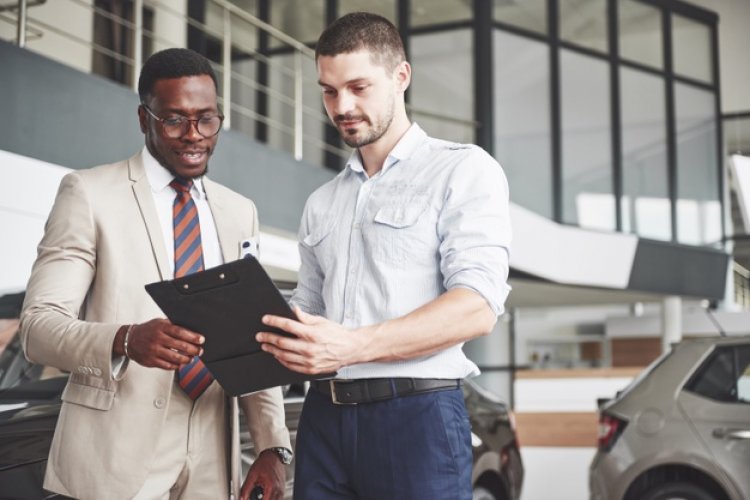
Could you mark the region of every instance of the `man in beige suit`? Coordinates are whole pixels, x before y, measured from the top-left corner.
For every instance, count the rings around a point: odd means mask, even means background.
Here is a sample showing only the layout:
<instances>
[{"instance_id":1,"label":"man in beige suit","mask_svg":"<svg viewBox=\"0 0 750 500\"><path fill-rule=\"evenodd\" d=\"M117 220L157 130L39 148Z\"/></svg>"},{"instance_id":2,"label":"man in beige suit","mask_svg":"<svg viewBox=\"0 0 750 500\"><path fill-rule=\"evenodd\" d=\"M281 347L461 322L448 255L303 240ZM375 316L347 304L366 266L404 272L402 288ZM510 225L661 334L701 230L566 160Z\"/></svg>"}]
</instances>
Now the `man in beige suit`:
<instances>
[{"instance_id":1,"label":"man in beige suit","mask_svg":"<svg viewBox=\"0 0 750 500\"><path fill-rule=\"evenodd\" d=\"M176 370L200 355L203 336L170 323L143 289L146 283L173 278L180 253L177 248L177 199L186 195L197 211L197 247L202 269L240 258L241 244L258 240L258 220L253 202L204 177L223 121L217 105L216 78L207 59L187 49L171 49L152 55L140 74L138 115L146 146L129 160L70 173L62 181L42 239L27 290L20 330L26 355L31 360L70 372L46 472L44 488L81 499L217 499L237 496L239 480L237 400L228 398L215 380L193 395L178 384ZM282 498L290 446L281 393L278 388L239 398L257 451L261 451L242 487L243 499L256 484L263 487L266 498ZM177 181L185 183L189 191L178 194Z\"/></svg>"}]
</instances>

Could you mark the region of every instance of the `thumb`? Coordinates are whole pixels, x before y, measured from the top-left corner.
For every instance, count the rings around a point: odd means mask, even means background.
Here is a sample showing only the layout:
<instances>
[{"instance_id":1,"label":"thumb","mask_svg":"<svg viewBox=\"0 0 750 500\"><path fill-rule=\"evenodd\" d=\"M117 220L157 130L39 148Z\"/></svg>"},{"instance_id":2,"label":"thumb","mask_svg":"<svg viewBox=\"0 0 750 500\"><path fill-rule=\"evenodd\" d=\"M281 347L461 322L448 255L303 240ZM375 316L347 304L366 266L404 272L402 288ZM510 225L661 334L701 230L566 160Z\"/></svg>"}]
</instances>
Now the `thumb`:
<instances>
[{"instance_id":1,"label":"thumb","mask_svg":"<svg viewBox=\"0 0 750 500\"><path fill-rule=\"evenodd\" d=\"M312 324L316 321L317 316L309 314L303 311L297 306L295 306L294 311L299 321L304 324Z\"/></svg>"}]
</instances>

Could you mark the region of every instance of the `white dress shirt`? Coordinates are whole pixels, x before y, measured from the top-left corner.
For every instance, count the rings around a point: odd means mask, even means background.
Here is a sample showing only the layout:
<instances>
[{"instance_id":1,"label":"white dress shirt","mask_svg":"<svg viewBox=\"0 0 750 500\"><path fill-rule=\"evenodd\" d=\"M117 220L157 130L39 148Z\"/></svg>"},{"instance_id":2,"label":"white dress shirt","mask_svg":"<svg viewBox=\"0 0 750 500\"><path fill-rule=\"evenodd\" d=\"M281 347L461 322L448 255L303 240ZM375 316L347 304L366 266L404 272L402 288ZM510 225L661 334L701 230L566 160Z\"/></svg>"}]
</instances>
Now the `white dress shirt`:
<instances>
[{"instance_id":1,"label":"white dress shirt","mask_svg":"<svg viewBox=\"0 0 750 500\"><path fill-rule=\"evenodd\" d=\"M174 272L173 204L177 193L169 184L176 177L159 163L144 146L142 154L145 171L148 179L159 220L171 270ZM201 242L203 253L204 270L224 263L216 228L201 178L195 178L190 193L198 212L201 234Z\"/></svg>"},{"instance_id":2,"label":"white dress shirt","mask_svg":"<svg viewBox=\"0 0 750 500\"><path fill-rule=\"evenodd\" d=\"M480 147L431 139L417 124L413 124L387 157L382 170L372 177L368 177L356 150L342 172L311 195L305 207L299 234L301 266L292 302L307 312L324 316L347 327L364 326L403 316L454 288L467 288L483 296L496 315L501 314L510 288L507 283L511 234L507 180L499 164ZM479 373L477 366L465 357L460 344L430 355L405 361L366 363L339 369L338 378L412 377L425 378L461 378Z\"/></svg>"}]
</instances>

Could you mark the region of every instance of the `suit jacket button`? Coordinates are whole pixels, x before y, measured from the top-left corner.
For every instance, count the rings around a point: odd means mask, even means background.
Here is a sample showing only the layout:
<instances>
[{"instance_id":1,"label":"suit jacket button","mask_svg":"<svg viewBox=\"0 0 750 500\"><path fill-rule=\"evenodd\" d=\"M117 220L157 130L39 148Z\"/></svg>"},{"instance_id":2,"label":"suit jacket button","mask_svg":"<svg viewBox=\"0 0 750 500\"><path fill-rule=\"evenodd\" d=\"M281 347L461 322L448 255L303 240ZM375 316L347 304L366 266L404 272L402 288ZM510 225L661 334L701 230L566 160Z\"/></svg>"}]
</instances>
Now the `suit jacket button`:
<instances>
[{"instance_id":1,"label":"suit jacket button","mask_svg":"<svg viewBox=\"0 0 750 500\"><path fill-rule=\"evenodd\" d=\"M161 397L157 397L154 401L154 406L159 409L163 408L165 405L165 398Z\"/></svg>"},{"instance_id":2,"label":"suit jacket button","mask_svg":"<svg viewBox=\"0 0 750 500\"><path fill-rule=\"evenodd\" d=\"M97 376L101 376L102 370L98 368L94 368L93 370L93 374Z\"/></svg>"}]
</instances>

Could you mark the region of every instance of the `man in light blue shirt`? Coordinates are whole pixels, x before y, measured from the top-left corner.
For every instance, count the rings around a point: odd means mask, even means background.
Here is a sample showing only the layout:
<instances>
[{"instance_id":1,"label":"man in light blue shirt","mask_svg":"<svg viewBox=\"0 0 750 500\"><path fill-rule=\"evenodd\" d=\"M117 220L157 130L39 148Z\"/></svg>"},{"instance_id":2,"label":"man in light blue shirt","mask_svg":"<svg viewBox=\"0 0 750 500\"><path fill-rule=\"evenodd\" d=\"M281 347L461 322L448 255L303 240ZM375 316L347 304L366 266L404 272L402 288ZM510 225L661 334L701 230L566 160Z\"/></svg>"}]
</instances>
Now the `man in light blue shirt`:
<instances>
[{"instance_id":1,"label":"man in light blue shirt","mask_svg":"<svg viewBox=\"0 0 750 500\"><path fill-rule=\"evenodd\" d=\"M326 29L317 43L316 60L325 109L347 144L355 149L343 172L309 196L299 232L301 261L298 284L293 299L299 322L269 315L264 322L296 335L294 339L262 332L256 338L286 367L309 374L337 372L336 379L313 382L298 426L294 499L360 498L439 499L471 499L471 457L470 428L459 384L462 378L478 374L478 368L462 353L463 342L490 333L507 297L508 255L511 236L506 179L498 163L478 146L452 143L431 138L406 116L404 95L412 76L397 29L381 16L357 12L342 17Z\"/></svg>"}]
</instances>

